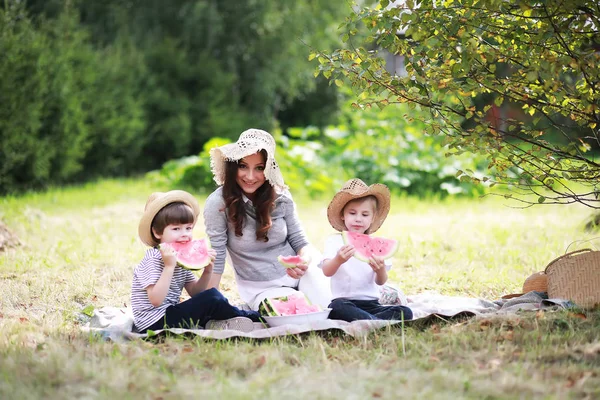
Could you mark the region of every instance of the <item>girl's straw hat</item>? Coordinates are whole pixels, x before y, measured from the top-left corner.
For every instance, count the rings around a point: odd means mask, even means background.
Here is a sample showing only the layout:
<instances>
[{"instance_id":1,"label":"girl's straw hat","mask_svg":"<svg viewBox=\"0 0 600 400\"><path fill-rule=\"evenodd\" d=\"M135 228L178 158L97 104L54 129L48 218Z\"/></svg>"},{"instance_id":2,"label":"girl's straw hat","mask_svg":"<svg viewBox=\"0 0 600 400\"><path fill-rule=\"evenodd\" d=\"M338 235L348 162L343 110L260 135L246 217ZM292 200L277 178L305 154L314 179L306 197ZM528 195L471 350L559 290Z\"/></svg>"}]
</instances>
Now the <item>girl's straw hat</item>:
<instances>
[{"instance_id":1,"label":"girl's straw hat","mask_svg":"<svg viewBox=\"0 0 600 400\"><path fill-rule=\"evenodd\" d=\"M346 182L339 192L335 195L328 207L327 214L329 221L333 228L339 231L346 230L342 215L343 210L347 203L353 200L371 195L377 197L377 209L370 228L365 232L369 234L378 230L383 223L389 212L390 206L390 192L386 185L380 184L375 184L368 186L360 179L355 178Z\"/></svg>"},{"instance_id":2,"label":"girl's straw hat","mask_svg":"<svg viewBox=\"0 0 600 400\"><path fill-rule=\"evenodd\" d=\"M172 203L181 202L187 205L192 209L195 219L199 216L200 210L198 203L194 196L185 191L179 190L174 190L167 192L155 192L150 195L146 203L144 213L139 223L138 232L140 238L143 243L151 247L158 245L151 232L151 225L154 218L161 209L167 205Z\"/></svg>"},{"instance_id":3,"label":"girl's straw hat","mask_svg":"<svg viewBox=\"0 0 600 400\"><path fill-rule=\"evenodd\" d=\"M276 145L273 137L268 132L257 129L248 129L242 133L236 142L211 149L210 153L211 161L211 168L214 175L215 182L219 185L223 185L225 179L226 161L238 161L245 157L256 153L263 149L267 152L267 156L264 173L267 181L279 192L287 189L279 167L274 157Z\"/></svg>"}]
</instances>

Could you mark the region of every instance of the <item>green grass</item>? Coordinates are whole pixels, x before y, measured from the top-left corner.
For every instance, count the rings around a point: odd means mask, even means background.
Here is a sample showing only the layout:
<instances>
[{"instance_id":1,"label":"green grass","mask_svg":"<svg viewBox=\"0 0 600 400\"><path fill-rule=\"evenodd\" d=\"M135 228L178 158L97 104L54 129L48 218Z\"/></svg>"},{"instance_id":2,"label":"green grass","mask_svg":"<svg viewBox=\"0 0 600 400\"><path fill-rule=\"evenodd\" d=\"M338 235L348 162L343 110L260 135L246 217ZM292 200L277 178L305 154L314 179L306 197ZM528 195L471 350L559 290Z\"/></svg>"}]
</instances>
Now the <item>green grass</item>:
<instances>
[{"instance_id":1,"label":"green grass","mask_svg":"<svg viewBox=\"0 0 600 400\"><path fill-rule=\"evenodd\" d=\"M185 397L253 399L308 398L324 399L405 398L450 399L465 398L599 398L600 390L600 312L589 312L584 316L570 312L536 313L446 321L440 320L405 328L403 352L401 328L377 331L362 339L333 334L311 334L260 341L239 340L217 341L194 338L168 337L157 342L135 341L118 345L81 333L78 316L83 307L122 306L128 303L132 269L145 250L137 238L137 225L149 192L162 189L140 180L111 180L20 197L0 198L0 217L25 244L0 255L0 399L120 398L181 398ZM389 278L409 295L426 291L491 299L520 290L524 278L567 250L599 246L600 240L571 244L596 237L598 233L584 233L583 226L592 211L582 207L541 206L522 210L508 207L512 204L497 198L470 200L421 201L410 198L393 199L391 213L379 233L402 241ZM327 201L300 200L299 213L311 241L320 248L326 236L333 232L326 220ZM230 299L237 300L231 270L226 271L223 290ZM198 222L196 235L203 235L203 221Z\"/></svg>"}]
</instances>

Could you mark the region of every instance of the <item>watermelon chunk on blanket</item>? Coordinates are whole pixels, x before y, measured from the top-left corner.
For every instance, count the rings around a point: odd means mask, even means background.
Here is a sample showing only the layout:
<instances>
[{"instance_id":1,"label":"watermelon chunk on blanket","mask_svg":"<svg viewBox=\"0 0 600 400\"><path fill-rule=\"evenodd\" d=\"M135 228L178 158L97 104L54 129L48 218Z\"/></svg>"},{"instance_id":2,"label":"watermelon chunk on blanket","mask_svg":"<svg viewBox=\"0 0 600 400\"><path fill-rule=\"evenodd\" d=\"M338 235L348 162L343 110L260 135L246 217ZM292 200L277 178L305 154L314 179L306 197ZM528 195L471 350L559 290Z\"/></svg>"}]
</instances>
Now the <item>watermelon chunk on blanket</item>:
<instances>
[{"instance_id":1,"label":"watermelon chunk on blanket","mask_svg":"<svg viewBox=\"0 0 600 400\"><path fill-rule=\"evenodd\" d=\"M175 242L170 244L176 253L177 263L183 268L191 270L200 270L206 267L210 262L210 257L207 251L211 248L210 241L206 238L201 239L197 239L184 243L179 243Z\"/></svg>"},{"instance_id":2,"label":"watermelon chunk on blanket","mask_svg":"<svg viewBox=\"0 0 600 400\"><path fill-rule=\"evenodd\" d=\"M311 304L309 300L304 295L301 291L287 296L264 299L259 308L259 309L263 315L272 316L285 316L312 313L321 311L320 305L315 304Z\"/></svg>"},{"instance_id":3,"label":"watermelon chunk on blanket","mask_svg":"<svg viewBox=\"0 0 600 400\"><path fill-rule=\"evenodd\" d=\"M384 259L390 258L397 252L399 245L398 241L396 240L373 236L356 232L342 231L342 236L344 243L353 245L355 249L354 257L366 263L371 256L378 256Z\"/></svg>"}]
</instances>

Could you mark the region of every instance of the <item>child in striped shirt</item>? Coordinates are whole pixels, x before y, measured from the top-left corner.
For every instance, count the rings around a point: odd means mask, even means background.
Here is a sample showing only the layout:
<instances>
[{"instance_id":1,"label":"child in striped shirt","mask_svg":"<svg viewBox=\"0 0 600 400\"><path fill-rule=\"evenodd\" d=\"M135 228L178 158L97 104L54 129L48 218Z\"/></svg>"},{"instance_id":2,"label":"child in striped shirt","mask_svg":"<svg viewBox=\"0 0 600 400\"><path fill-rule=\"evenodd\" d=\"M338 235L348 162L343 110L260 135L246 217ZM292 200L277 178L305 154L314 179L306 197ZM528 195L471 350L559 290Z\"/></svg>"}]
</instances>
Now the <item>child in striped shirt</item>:
<instances>
[{"instance_id":1,"label":"child in striped shirt","mask_svg":"<svg viewBox=\"0 0 600 400\"><path fill-rule=\"evenodd\" d=\"M200 211L197 201L191 194L180 190L174 190L165 193L157 192L151 194L146 204L145 210L139 224L138 231L141 241L150 246L141 262L135 269L132 283L131 306L133 312L135 328L140 333L168 328L180 328L232 329L248 332L254 330L254 322L260 322L260 315L254 311L245 311L231 305L225 297L215 288L207 289L211 278L216 254L215 250L208 250L212 261L204 269L199 279L192 272L177 265L175 252L169 243L177 242L184 243L192 240L192 232ZM184 287L191 298L183 302L179 301Z\"/></svg>"}]
</instances>

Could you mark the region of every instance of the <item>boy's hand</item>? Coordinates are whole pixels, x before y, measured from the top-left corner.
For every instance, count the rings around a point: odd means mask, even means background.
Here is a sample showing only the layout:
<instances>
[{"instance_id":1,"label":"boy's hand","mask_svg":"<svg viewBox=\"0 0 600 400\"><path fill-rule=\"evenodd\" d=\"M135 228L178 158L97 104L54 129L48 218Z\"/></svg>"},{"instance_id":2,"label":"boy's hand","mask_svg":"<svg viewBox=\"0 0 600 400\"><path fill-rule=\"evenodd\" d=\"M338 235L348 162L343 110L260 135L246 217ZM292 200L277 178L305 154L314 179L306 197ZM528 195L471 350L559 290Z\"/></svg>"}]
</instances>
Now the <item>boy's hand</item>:
<instances>
[{"instance_id":1,"label":"boy's hand","mask_svg":"<svg viewBox=\"0 0 600 400\"><path fill-rule=\"evenodd\" d=\"M215 252L217 251L211 248L207 252L210 258L210 262L209 263L205 268L206 269L212 271L212 270L214 266L214 262L216 258L217 253Z\"/></svg>"},{"instance_id":2,"label":"boy's hand","mask_svg":"<svg viewBox=\"0 0 600 400\"><path fill-rule=\"evenodd\" d=\"M350 245L345 245L340 248L336 256L339 260L341 264L345 262L354 255L355 251L355 250L354 246Z\"/></svg>"},{"instance_id":3,"label":"boy's hand","mask_svg":"<svg viewBox=\"0 0 600 400\"><path fill-rule=\"evenodd\" d=\"M166 243L161 243L159 247L159 249L161 253L165 267L171 268L175 267L177 262L176 257L176 252L170 244Z\"/></svg>"}]
</instances>

